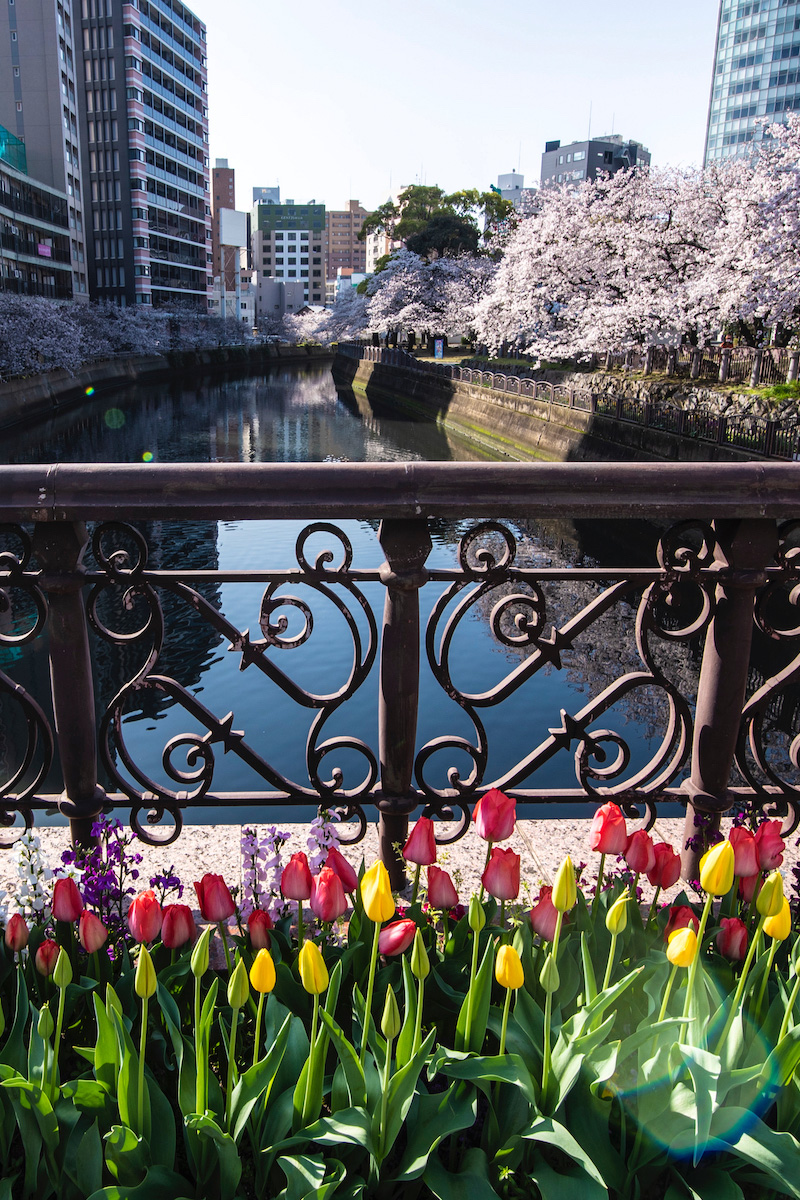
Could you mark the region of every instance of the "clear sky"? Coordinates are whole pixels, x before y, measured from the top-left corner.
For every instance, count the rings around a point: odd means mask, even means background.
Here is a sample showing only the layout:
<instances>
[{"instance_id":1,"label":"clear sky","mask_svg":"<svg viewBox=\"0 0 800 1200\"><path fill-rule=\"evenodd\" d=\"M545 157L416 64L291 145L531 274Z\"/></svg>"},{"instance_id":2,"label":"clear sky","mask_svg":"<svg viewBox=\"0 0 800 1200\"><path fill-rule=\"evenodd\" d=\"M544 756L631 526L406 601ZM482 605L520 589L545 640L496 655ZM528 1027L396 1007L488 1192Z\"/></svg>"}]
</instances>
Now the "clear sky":
<instances>
[{"instance_id":1,"label":"clear sky","mask_svg":"<svg viewBox=\"0 0 800 1200\"><path fill-rule=\"evenodd\" d=\"M236 207L249 209L253 186L281 186L281 199L316 200L336 209L355 197L371 210L406 183L423 182L454 190L464 187L487 188L499 174L520 168L527 184L538 182L545 140L575 141L592 135L617 132L646 144L656 165L698 165L702 159L719 0L604 0L406 0L401 5L362 0L187 0L208 27L209 96L211 159L227 158L236 172Z\"/></svg>"}]
</instances>

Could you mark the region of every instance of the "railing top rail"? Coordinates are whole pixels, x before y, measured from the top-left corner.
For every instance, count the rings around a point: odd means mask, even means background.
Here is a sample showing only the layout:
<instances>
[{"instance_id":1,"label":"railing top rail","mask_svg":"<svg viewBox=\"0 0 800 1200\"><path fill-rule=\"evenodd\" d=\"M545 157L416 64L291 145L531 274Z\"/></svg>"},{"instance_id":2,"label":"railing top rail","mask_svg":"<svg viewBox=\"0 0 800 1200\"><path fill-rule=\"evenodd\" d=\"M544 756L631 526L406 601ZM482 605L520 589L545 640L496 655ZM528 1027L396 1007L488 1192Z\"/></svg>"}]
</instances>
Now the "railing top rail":
<instances>
[{"instance_id":1,"label":"railing top rail","mask_svg":"<svg viewBox=\"0 0 800 1200\"><path fill-rule=\"evenodd\" d=\"M786 517L800 510L800 464L755 462L737 463L443 463L439 462L248 464L66 464L5 466L0 473L0 520L23 521L192 518L205 519L417 517L544 516L567 512L573 516L672 518L684 515L718 517Z\"/></svg>"}]
</instances>

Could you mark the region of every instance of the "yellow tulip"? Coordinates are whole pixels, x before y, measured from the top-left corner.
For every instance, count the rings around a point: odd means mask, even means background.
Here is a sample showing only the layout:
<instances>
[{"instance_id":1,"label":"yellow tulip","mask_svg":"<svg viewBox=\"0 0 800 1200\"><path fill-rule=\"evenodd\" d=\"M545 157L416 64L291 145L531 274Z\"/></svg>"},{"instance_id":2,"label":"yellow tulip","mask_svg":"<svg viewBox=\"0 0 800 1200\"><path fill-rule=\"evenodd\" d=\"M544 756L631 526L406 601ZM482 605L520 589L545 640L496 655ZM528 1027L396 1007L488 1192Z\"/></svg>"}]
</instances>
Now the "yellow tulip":
<instances>
[{"instance_id":1,"label":"yellow tulip","mask_svg":"<svg viewBox=\"0 0 800 1200\"><path fill-rule=\"evenodd\" d=\"M627 925L628 915L627 907L630 897L627 887L609 909L606 916L605 922L607 930L613 935L617 935L624 931Z\"/></svg>"},{"instance_id":2,"label":"yellow tulip","mask_svg":"<svg viewBox=\"0 0 800 1200\"><path fill-rule=\"evenodd\" d=\"M274 989L276 981L276 972L274 962L270 953L265 947L258 951L250 971L250 981L254 989L260 994L269 993Z\"/></svg>"},{"instance_id":3,"label":"yellow tulip","mask_svg":"<svg viewBox=\"0 0 800 1200\"><path fill-rule=\"evenodd\" d=\"M365 912L368 918L378 924L389 919L395 914L395 903L392 895L388 872L383 862L379 859L367 870L362 878L360 889Z\"/></svg>"},{"instance_id":4,"label":"yellow tulip","mask_svg":"<svg viewBox=\"0 0 800 1200\"><path fill-rule=\"evenodd\" d=\"M157 979L155 969L149 952L143 942L140 947L136 969L134 985L137 996L143 999L148 999L154 995L157 989Z\"/></svg>"},{"instance_id":5,"label":"yellow tulip","mask_svg":"<svg viewBox=\"0 0 800 1200\"><path fill-rule=\"evenodd\" d=\"M763 883L756 899L756 906L760 915L768 918L780 916L784 902L782 875L776 870L769 874Z\"/></svg>"},{"instance_id":6,"label":"yellow tulip","mask_svg":"<svg viewBox=\"0 0 800 1200\"><path fill-rule=\"evenodd\" d=\"M571 910L576 903L577 893L574 868L570 857L568 854L558 869L552 889L551 900L553 905L558 912L565 913Z\"/></svg>"},{"instance_id":7,"label":"yellow tulip","mask_svg":"<svg viewBox=\"0 0 800 1200\"><path fill-rule=\"evenodd\" d=\"M322 954L315 942L305 941L300 951L298 959L298 966L302 984L307 992L314 995L319 995L327 988L329 980L328 972Z\"/></svg>"},{"instance_id":8,"label":"yellow tulip","mask_svg":"<svg viewBox=\"0 0 800 1200\"><path fill-rule=\"evenodd\" d=\"M684 967L689 967L695 959L698 949L697 936L693 927L689 926L674 931L670 936L666 952L668 960L674 965Z\"/></svg>"},{"instance_id":9,"label":"yellow tulip","mask_svg":"<svg viewBox=\"0 0 800 1200\"><path fill-rule=\"evenodd\" d=\"M495 977L499 985L508 989L516 990L524 985L524 974L520 956L514 947L509 945L501 945L498 951L495 966Z\"/></svg>"},{"instance_id":10,"label":"yellow tulip","mask_svg":"<svg viewBox=\"0 0 800 1200\"><path fill-rule=\"evenodd\" d=\"M787 900L783 897L782 907L779 913L767 917L764 921L763 928L765 933L777 941L783 941L788 937L791 931L791 912L789 904Z\"/></svg>"},{"instance_id":11,"label":"yellow tulip","mask_svg":"<svg viewBox=\"0 0 800 1200\"><path fill-rule=\"evenodd\" d=\"M702 857L700 863L700 883L703 890L710 895L721 896L729 892L733 884L735 855L732 843L727 839L712 846Z\"/></svg>"}]
</instances>

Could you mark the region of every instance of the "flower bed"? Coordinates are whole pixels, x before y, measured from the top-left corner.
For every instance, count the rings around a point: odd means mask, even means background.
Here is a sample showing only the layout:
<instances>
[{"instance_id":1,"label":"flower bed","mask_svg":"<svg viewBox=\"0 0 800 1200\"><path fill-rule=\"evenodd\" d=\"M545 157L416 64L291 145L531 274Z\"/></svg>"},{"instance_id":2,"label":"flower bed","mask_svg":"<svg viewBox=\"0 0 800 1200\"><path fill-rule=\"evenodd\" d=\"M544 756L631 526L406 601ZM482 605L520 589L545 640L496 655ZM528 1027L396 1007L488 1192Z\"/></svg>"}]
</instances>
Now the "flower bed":
<instances>
[{"instance_id":1,"label":"flower bed","mask_svg":"<svg viewBox=\"0 0 800 1200\"><path fill-rule=\"evenodd\" d=\"M584 884L567 856L530 911L518 906L520 859L507 845L516 823L514 801L493 790L475 806L475 832L486 855L480 891L460 903L455 882L437 859L433 822L419 818L403 850L414 876L411 901L400 910L380 861L357 873L338 849L334 824L318 819L307 850L283 860L284 833L244 834L244 886L235 897L221 876L209 873L194 885L204 928L200 932L173 871L142 881L135 841L114 823L102 823L103 847L85 857L73 853L51 874L29 834L17 850L21 884L11 902L0 959L0 1200L115 1198L223 1200L388 1197L628 1198L724 1200L800 1194L798 948L780 871L784 847L778 821L740 821L702 857L698 896L659 907L658 892L677 882L678 854L639 829L631 833L615 804L603 805L591 828L597 878ZM656 890L650 906L636 904L640 876ZM226 966L213 968L212 935L222 940Z\"/></svg>"}]
</instances>

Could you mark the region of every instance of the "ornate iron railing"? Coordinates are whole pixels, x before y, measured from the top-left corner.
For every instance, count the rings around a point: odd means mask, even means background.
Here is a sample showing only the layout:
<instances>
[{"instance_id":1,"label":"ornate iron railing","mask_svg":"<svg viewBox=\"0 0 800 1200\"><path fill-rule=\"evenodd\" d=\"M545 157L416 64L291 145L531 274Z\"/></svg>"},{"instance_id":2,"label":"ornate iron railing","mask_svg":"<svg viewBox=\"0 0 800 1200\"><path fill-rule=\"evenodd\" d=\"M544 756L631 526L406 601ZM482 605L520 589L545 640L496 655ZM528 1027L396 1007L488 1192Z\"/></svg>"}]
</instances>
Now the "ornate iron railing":
<instances>
[{"instance_id":1,"label":"ornate iron railing","mask_svg":"<svg viewBox=\"0 0 800 1200\"><path fill-rule=\"evenodd\" d=\"M472 801L495 785L530 803L575 803L611 798L652 824L660 802L679 800L714 816L740 798L784 816L787 830L800 820L800 736L781 704L800 672L798 601L800 594L799 468L786 464L487 464L414 462L381 464L68 465L5 467L0 485L0 659L46 634L52 694L42 697L0 669L0 702L13 714L0 741L19 736L13 754L0 752L0 821L8 830L33 822L35 810L56 805L69 817L75 839L87 840L97 814L105 807L129 807L131 824L150 842L177 838L186 809L247 804L316 803L341 811L356 841L366 829L366 805L379 810L382 852L389 862L413 812L441 817L441 840L454 840L466 830ZM276 769L238 722L164 668L166 619L183 605L238 657L240 669L262 675L294 703L312 713L301 780ZM518 762L489 779L486 713L538 682L545 670L581 669L574 656L588 630L601 639L604 617L624 606L636 638L617 675L592 686L575 711L555 711ZM183 521L304 520L293 563L276 570L164 570L148 563L148 543L137 522ZM522 562L509 522L564 516L575 518L646 518L662 525L649 566L576 566ZM313 607L296 593L300 587L337 610L352 642L352 667L345 685L329 695L300 685L275 657L314 639ZM454 636L475 613L483 614L498 644L519 654L496 687L472 693L456 682L450 659ZM162 775L155 779L125 744L126 706L148 696L169 700L196 731L175 735L162 747ZM417 723L421 664L468 719L471 735L445 728L419 745ZM361 730L326 737L329 718L378 673L377 744L369 745ZM658 731L646 762L633 760L619 701L658 696ZM120 649L128 672L113 698L96 714L90 641L93 637ZM216 585L259 585L258 638L221 611ZM383 562L356 568L348 536L332 522L353 517L378 521ZM214 790L219 751L236 756L263 780L263 790L233 795ZM429 567L430 521L467 520L453 568ZM749 657L755 628L783 647L783 664L753 686ZM664 648L691 641L703 655L696 688L671 675ZM542 788L536 774L564 751L574 754L572 786ZM65 787L60 797L42 792L57 747ZM431 584L437 595L421 638L420 591ZM382 618L366 596L367 585L384 589ZM354 779L336 759L347 754L361 762ZM115 786L106 792L98 783L98 759ZM312 534L325 548L313 558L308 548ZM288 633L291 615L301 630ZM685 872L696 862L686 851Z\"/></svg>"}]
</instances>

